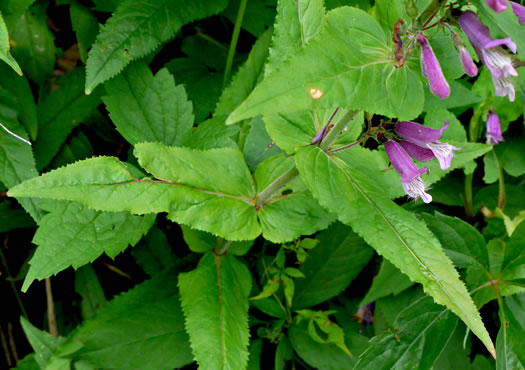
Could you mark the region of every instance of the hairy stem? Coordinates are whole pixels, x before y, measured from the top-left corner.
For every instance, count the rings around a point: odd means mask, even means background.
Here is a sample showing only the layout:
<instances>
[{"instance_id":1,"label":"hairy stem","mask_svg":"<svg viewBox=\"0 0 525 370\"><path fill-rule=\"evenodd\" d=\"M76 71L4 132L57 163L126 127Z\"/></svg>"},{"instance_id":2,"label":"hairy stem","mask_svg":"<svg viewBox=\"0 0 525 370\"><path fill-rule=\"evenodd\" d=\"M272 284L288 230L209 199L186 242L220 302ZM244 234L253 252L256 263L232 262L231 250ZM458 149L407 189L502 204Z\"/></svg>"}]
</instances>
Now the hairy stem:
<instances>
[{"instance_id":1,"label":"hairy stem","mask_svg":"<svg viewBox=\"0 0 525 370\"><path fill-rule=\"evenodd\" d=\"M320 147L322 150L326 151L334 144L337 139L339 135L343 130L355 117L359 112L358 110L350 110L343 115L334 125L330 131L325 134L325 136L321 142Z\"/></svg>"},{"instance_id":2,"label":"hairy stem","mask_svg":"<svg viewBox=\"0 0 525 370\"><path fill-rule=\"evenodd\" d=\"M247 3L247 0L241 0L239 7L235 24L230 45L225 69L224 73L223 84L223 88L226 86L230 79L231 71L234 57L240 32Z\"/></svg>"},{"instance_id":3,"label":"hairy stem","mask_svg":"<svg viewBox=\"0 0 525 370\"><path fill-rule=\"evenodd\" d=\"M265 202L269 199L277 192L293 179L299 174L298 170L294 167L283 174L262 191L258 194L255 205L257 209L262 208Z\"/></svg>"}]
</instances>

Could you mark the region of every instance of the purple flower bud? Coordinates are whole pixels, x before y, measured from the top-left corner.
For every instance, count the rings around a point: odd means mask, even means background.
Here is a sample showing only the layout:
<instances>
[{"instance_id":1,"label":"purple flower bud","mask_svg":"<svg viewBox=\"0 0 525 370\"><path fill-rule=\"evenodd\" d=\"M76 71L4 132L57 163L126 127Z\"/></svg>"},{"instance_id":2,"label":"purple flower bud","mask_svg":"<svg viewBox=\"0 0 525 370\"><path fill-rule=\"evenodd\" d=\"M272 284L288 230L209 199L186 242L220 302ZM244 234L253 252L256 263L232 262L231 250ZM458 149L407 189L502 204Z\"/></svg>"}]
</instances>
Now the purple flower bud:
<instances>
[{"instance_id":1,"label":"purple flower bud","mask_svg":"<svg viewBox=\"0 0 525 370\"><path fill-rule=\"evenodd\" d=\"M425 185L420 176L426 172L426 167L421 168L417 168L401 145L391 139L384 144L387 155L394 168L400 175L403 188L408 196L413 199L421 198L426 203L430 203L432 200L432 196L425 192Z\"/></svg>"},{"instance_id":2,"label":"purple flower bud","mask_svg":"<svg viewBox=\"0 0 525 370\"><path fill-rule=\"evenodd\" d=\"M511 2L512 9L515 14L518 18L519 23L520 25L524 25L525 23L525 7L517 3L511 1L510 4Z\"/></svg>"},{"instance_id":3,"label":"purple flower bud","mask_svg":"<svg viewBox=\"0 0 525 370\"><path fill-rule=\"evenodd\" d=\"M495 12L500 13L506 10L507 8L507 0L486 0L487 5L492 8Z\"/></svg>"},{"instance_id":4,"label":"purple flower bud","mask_svg":"<svg viewBox=\"0 0 525 370\"><path fill-rule=\"evenodd\" d=\"M461 46L459 50L460 57L462 64L464 72L468 75L473 77L477 75L478 71L477 67L474 63L470 55L467 50L464 46Z\"/></svg>"},{"instance_id":5,"label":"purple flower bud","mask_svg":"<svg viewBox=\"0 0 525 370\"><path fill-rule=\"evenodd\" d=\"M487 122L487 131L486 140L487 144L494 145L498 144L500 142L504 141L501 131L501 127L499 117L494 113L491 108L489 111L489 116Z\"/></svg>"},{"instance_id":6,"label":"purple flower bud","mask_svg":"<svg viewBox=\"0 0 525 370\"><path fill-rule=\"evenodd\" d=\"M515 54L518 46L509 38L499 39L493 40L490 35L489 29L477 18L476 14L470 11L466 11L459 17L459 24L469 39L480 59L487 67L491 72L493 81L496 89L496 96L504 96L508 95L510 101L514 101L515 97L515 89L510 77L519 75L513 66L510 55L505 51L501 45L506 45Z\"/></svg>"},{"instance_id":7,"label":"purple flower bud","mask_svg":"<svg viewBox=\"0 0 525 370\"><path fill-rule=\"evenodd\" d=\"M422 50L421 55L421 67L423 75L428 79L431 91L437 96L441 98L447 98L450 94L450 88L444 76L439 63L428 41L424 35L420 34L417 38L417 40L421 46Z\"/></svg>"},{"instance_id":8,"label":"purple flower bud","mask_svg":"<svg viewBox=\"0 0 525 370\"><path fill-rule=\"evenodd\" d=\"M311 143L313 145L318 143L323 139L326 130L329 125L325 125L325 126L314 138Z\"/></svg>"},{"instance_id":9,"label":"purple flower bud","mask_svg":"<svg viewBox=\"0 0 525 370\"><path fill-rule=\"evenodd\" d=\"M409 142L425 149L429 149L438 160L442 169L444 170L450 168L452 159L454 155L452 150L459 150L461 149L446 143L442 143L438 140L441 138L442 134L449 126L449 122L445 121L444 126L440 129L434 129L412 122L402 122L397 123L395 127L396 133L404 139ZM422 151L421 153L414 153L418 156L423 157ZM414 159L419 160L417 156L412 156Z\"/></svg>"}]
</instances>

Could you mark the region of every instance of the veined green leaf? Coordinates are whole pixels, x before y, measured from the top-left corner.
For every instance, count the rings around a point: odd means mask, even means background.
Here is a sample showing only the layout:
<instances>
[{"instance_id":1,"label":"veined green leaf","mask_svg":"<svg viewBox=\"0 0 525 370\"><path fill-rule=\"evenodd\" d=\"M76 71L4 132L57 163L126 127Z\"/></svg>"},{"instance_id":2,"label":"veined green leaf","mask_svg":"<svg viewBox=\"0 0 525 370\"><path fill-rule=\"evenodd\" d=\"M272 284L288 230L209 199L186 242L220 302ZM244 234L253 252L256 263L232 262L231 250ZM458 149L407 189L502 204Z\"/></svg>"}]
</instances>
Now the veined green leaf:
<instances>
[{"instance_id":1,"label":"veined green leaf","mask_svg":"<svg viewBox=\"0 0 525 370\"><path fill-rule=\"evenodd\" d=\"M329 12L325 18L326 22L319 34L302 50L259 84L253 92L229 117L227 123L233 123L262 113L289 112L304 110L330 108L341 106L354 109L362 109L369 112L404 119L414 118L421 113L423 106L423 87L417 74L408 67L409 63L400 68L395 68L391 50L387 44L385 35L375 19L363 11L355 8L342 7Z\"/></svg>"},{"instance_id":2,"label":"veined green leaf","mask_svg":"<svg viewBox=\"0 0 525 370\"><path fill-rule=\"evenodd\" d=\"M48 362L56 351L60 344L64 342L65 338L62 337L56 338L50 335L50 334L35 327L21 315L20 322L22 327L32 348L35 352L35 360L41 368L46 368Z\"/></svg>"},{"instance_id":3,"label":"veined green leaf","mask_svg":"<svg viewBox=\"0 0 525 370\"><path fill-rule=\"evenodd\" d=\"M252 282L249 270L233 256L217 256L211 253L206 253L194 271L179 274L179 286L183 310L186 318L186 328L189 334L194 355L201 369L242 369L247 367L249 334L248 321L248 299Z\"/></svg>"},{"instance_id":4,"label":"veined green leaf","mask_svg":"<svg viewBox=\"0 0 525 370\"><path fill-rule=\"evenodd\" d=\"M379 335L371 340L372 345L360 358L354 369L414 369L431 369L437 359L456 328L457 318L447 309L433 302L431 297L423 297L412 304L401 312L395 322L393 331Z\"/></svg>"},{"instance_id":5,"label":"veined green leaf","mask_svg":"<svg viewBox=\"0 0 525 370\"><path fill-rule=\"evenodd\" d=\"M216 14L225 8L228 2L224 0L196 0L189 2L166 0L126 0L121 4L102 28L93 46L88 55L87 73L85 90L87 94L91 93L97 85L116 75L130 62L147 54L171 38L184 24Z\"/></svg>"},{"instance_id":6,"label":"veined green leaf","mask_svg":"<svg viewBox=\"0 0 525 370\"><path fill-rule=\"evenodd\" d=\"M288 59L301 49L307 45L311 39L319 33L325 12L323 0L300 0L296 2L283 0L279 0L278 2L274 33L272 39L272 46L270 49L268 62L265 68L265 76L267 76L272 72L284 61Z\"/></svg>"},{"instance_id":7,"label":"veined green leaf","mask_svg":"<svg viewBox=\"0 0 525 370\"><path fill-rule=\"evenodd\" d=\"M8 32L7 27L5 23L1 13L0 14L0 59L7 63L8 65L20 75L23 75L22 71L20 67L16 61L10 53L10 48Z\"/></svg>"},{"instance_id":8,"label":"veined green leaf","mask_svg":"<svg viewBox=\"0 0 525 370\"><path fill-rule=\"evenodd\" d=\"M83 319L87 319L95 315L97 311L106 301L103 289L99 281L95 271L91 265L87 265L78 269L75 273L75 292L82 297L80 307Z\"/></svg>"},{"instance_id":9,"label":"veined green leaf","mask_svg":"<svg viewBox=\"0 0 525 370\"><path fill-rule=\"evenodd\" d=\"M496 368L498 370L525 369L525 345L523 341L525 334L525 323L523 318L525 317L525 295L521 294L512 297L508 297L503 300L502 312L500 312L500 316L503 320L496 342L497 355Z\"/></svg>"},{"instance_id":10,"label":"veined green leaf","mask_svg":"<svg viewBox=\"0 0 525 370\"><path fill-rule=\"evenodd\" d=\"M87 7L77 2L73 2L70 8L70 12L72 27L75 33L78 43L79 53L82 61L85 65L87 59L88 51L95 40L99 30L99 24L97 19L91 10Z\"/></svg>"},{"instance_id":11,"label":"veined green leaf","mask_svg":"<svg viewBox=\"0 0 525 370\"><path fill-rule=\"evenodd\" d=\"M87 362L96 368L157 369L182 367L193 362L188 336L184 329L184 319L177 287L177 273L172 269L168 269L104 305L93 318L86 320L57 351L57 355L79 361Z\"/></svg>"},{"instance_id":12,"label":"veined green leaf","mask_svg":"<svg viewBox=\"0 0 525 370\"><path fill-rule=\"evenodd\" d=\"M338 223L321 232L317 237L319 241L315 248L308 252L309 257L300 266L300 270L307 278L296 280L296 289L294 301L294 309L310 307L325 301L341 293L351 282L368 262L373 255L373 250L356 234L348 226Z\"/></svg>"},{"instance_id":13,"label":"veined green leaf","mask_svg":"<svg viewBox=\"0 0 525 370\"><path fill-rule=\"evenodd\" d=\"M1 2L0 7L0 11L5 14L3 15L8 15L25 12L35 1L36 0L5 0Z\"/></svg>"},{"instance_id":14,"label":"veined green leaf","mask_svg":"<svg viewBox=\"0 0 525 370\"><path fill-rule=\"evenodd\" d=\"M133 177L123 163L112 157L100 157L86 160L52 171L21 186L13 188L9 194L16 197L35 196L46 198L78 201L94 209L102 211L128 211L134 214L169 212L169 218L177 222L233 240L252 240L262 232L257 222L257 214L252 202L255 196L255 191L249 171L240 152L229 148L225 148L202 151L185 148L167 147L160 143L146 143L135 146L135 153L141 165L158 179L138 179Z\"/></svg>"},{"instance_id":15,"label":"veined green leaf","mask_svg":"<svg viewBox=\"0 0 525 370\"><path fill-rule=\"evenodd\" d=\"M25 279L22 291L26 291L31 283L36 279L41 280L57 273L71 266L77 268L91 262L104 253L113 258L124 250L129 245L135 245L149 229L154 221L154 215L134 216L127 212L112 213L96 211L75 202L52 202L53 208L47 208L45 202L41 202L43 207L51 212L42 218L33 240L38 247L29 263L30 267Z\"/></svg>"},{"instance_id":16,"label":"veined green leaf","mask_svg":"<svg viewBox=\"0 0 525 370\"><path fill-rule=\"evenodd\" d=\"M348 224L374 248L414 281L421 283L427 292L439 303L445 305L461 318L482 341L491 353L495 352L491 339L482 322L479 314L463 283L449 258L444 253L439 243L422 222L417 220L414 215L402 209L385 196L381 177L370 169L358 150L351 149L331 156L326 154L316 147L305 147L296 154L296 163L303 179L321 205L329 209L338 215L341 222Z\"/></svg>"},{"instance_id":17,"label":"veined green leaf","mask_svg":"<svg viewBox=\"0 0 525 370\"><path fill-rule=\"evenodd\" d=\"M37 161L37 167L40 170L46 167L57 153L71 131L97 107L100 103L100 99L101 89L91 96L86 96L82 89L85 77L83 68L77 68L61 77L56 83L59 88L44 98L38 105L39 127L37 140L34 145L35 157Z\"/></svg>"},{"instance_id":18,"label":"veined green leaf","mask_svg":"<svg viewBox=\"0 0 525 370\"><path fill-rule=\"evenodd\" d=\"M143 62L137 62L130 65L120 75L103 84L108 95L103 98L112 119L120 133L133 145L140 142L152 142L157 141L167 145L176 146L180 145L184 142L192 127L194 118L191 104L188 100L184 87L180 85L176 86L173 77L166 69L162 69L154 76L147 65Z\"/></svg>"},{"instance_id":19,"label":"veined green leaf","mask_svg":"<svg viewBox=\"0 0 525 370\"><path fill-rule=\"evenodd\" d=\"M167 237L159 228L154 225L138 245L131 250L131 253L135 259L135 260L148 275L153 276L167 268L173 266L178 266L177 264L180 260L175 256Z\"/></svg>"}]
</instances>

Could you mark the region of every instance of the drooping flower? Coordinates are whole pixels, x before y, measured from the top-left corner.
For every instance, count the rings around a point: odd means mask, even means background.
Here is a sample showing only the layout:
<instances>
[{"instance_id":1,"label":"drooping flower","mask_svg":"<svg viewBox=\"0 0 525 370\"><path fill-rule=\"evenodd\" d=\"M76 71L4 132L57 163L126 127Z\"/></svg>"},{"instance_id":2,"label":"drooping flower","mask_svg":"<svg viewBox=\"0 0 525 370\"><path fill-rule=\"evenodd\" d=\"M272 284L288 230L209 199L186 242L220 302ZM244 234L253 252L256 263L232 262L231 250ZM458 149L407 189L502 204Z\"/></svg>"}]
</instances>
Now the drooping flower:
<instances>
[{"instance_id":1,"label":"drooping flower","mask_svg":"<svg viewBox=\"0 0 525 370\"><path fill-rule=\"evenodd\" d=\"M430 203L432 200L432 196L425 192L426 188L424 183L420 176L426 172L426 167L421 168L417 168L401 145L391 139L384 144L387 155L394 168L398 172L401 177L401 182L406 194L411 198L415 199L420 198L426 203Z\"/></svg>"},{"instance_id":2,"label":"drooping flower","mask_svg":"<svg viewBox=\"0 0 525 370\"><path fill-rule=\"evenodd\" d=\"M525 7L517 3L511 1L510 4L511 2L512 9L515 14L518 18L518 21L520 25L524 25L525 23Z\"/></svg>"},{"instance_id":3,"label":"drooping flower","mask_svg":"<svg viewBox=\"0 0 525 370\"><path fill-rule=\"evenodd\" d=\"M467 36L483 64L490 70L496 90L496 96L504 96L508 95L510 101L514 101L515 97L515 89L510 77L519 75L513 66L510 55L505 51L501 45L506 45L515 54L518 46L509 38L499 39L493 40L490 35L489 29L477 18L476 14L470 11L466 11L459 17L459 24Z\"/></svg>"},{"instance_id":4,"label":"drooping flower","mask_svg":"<svg viewBox=\"0 0 525 370\"><path fill-rule=\"evenodd\" d=\"M492 8L495 12L500 13L506 10L508 5L508 0L486 0L487 5Z\"/></svg>"},{"instance_id":5,"label":"drooping flower","mask_svg":"<svg viewBox=\"0 0 525 370\"><path fill-rule=\"evenodd\" d=\"M504 141L501 131L501 127L498 115L490 108L489 115L487 121L487 129L486 140L487 144L494 145L498 144L500 142Z\"/></svg>"},{"instance_id":6,"label":"drooping flower","mask_svg":"<svg viewBox=\"0 0 525 370\"><path fill-rule=\"evenodd\" d=\"M431 149L425 148L404 140L399 141L399 143L412 158L418 161L422 162L426 162L431 160L435 158L435 156Z\"/></svg>"},{"instance_id":7,"label":"drooping flower","mask_svg":"<svg viewBox=\"0 0 525 370\"><path fill-rule=\"evenodd\" d=\"M395 131L398 135L410 143L414 144L422 148L429 149L438 160L441 168L444 170L450 168L452 159L454 155L452 150L460 150L460 148L439 141L443 132L449 127L449 122L445 121L444 126L440 129L434 129L412 122L401 121L396 124ZM413 151L414 155L412 157L419 160L417 156L424 157L429 155L429 153L421 151L417 152L412 148L407 150L409 154Z\"/></svg>"},{"instance_id":8,"label":"drooping flower","mask_svg":"<svg viewBox=\"0 0 525 370\"><path fill-rule=\"evenodd\" d=\"M437 96L441 98L446 98L450 96L450 88L444 76L441 68L432 48L423 34L417 35L417 41L421 46L422 50L420 59L422 72L424 76L428 79L431 91Z\"/></svg>"},{"instance_id":9,"label":"drooping flower","mask_svg":"<svg viewBox=\"0 0 525 370\"><path fill-rule=\"evenodd\" d=\"M459 49L459 53L464 72L468 75L472 77L476 76L478 72L477 66L474 63L469 53L465 47L461 46Z\"/></svg>"}]
</instances>

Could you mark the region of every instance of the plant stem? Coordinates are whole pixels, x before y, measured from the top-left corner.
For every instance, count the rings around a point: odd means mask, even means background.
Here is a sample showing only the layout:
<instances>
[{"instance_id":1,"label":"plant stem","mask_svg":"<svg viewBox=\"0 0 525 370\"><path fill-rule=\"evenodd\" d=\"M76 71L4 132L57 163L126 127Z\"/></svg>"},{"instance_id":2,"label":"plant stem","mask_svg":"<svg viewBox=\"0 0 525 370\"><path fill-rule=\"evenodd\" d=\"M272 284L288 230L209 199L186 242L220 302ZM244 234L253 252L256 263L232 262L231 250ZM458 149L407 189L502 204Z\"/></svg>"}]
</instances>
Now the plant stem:
<instances>
[{"instance_id":1,"label":"plant stem","mask_svg":"<svg viewBox=\"0 0 525 370\"><path fill-rule=\"evenodd\" d=\"M221 246L220 244L220 248L215 248L215 251L216 255L221 256L225 254L232 243L232 241L228 240L224 241L224 239Z\"/></svg>"},{"instance_id":2,"label":"plant stem","mask_svg":"<svg viewBox=\"0 0 525 370\"><path fill-rule=\"evenodd\" d=\"M58 333L55 314L53 297L52 293L51 280L50 278L45 278L45 283L47 302L48 324L50 333L53 337L58 338Z\"/></svg>"},{"instance_id":3,"label":"plant stem","mask_svg":"<svg viewBox=\"0 0 525 370\"><path fill-rule=\"evenodd\" d=\"M358 140L352 143L336 149L330 150L325 153L330 154L336 153L342 151L359 144L364 141L368 138L368 135L365 134Z\"/></svg>"},{"instance_id":4,"label":"plant stem","mask_svg":"<svg viewBox=\"0 0 525 370\"><path fill-rule=\"evenodd\" d=\"M326 133L324 138L321 142L320 147L323 151L327 151L336 141L340 133L354 118L359 112L358 110L350 110L344 114L334 125L330 131Z\"/></svg>"},{"instance_id":5,"label":"plant stem","mask_svg":"<svg viewBox=\"0 0 525 370\"><path fill-rule=\"evenodd\" d=\"M28 316L17 289L14 281L9 271L7 261L4 254L1 245L0 248L0 258L5 271L7 276L7 280L8 280L14 293L18 305L24 318L28 319Z\"/></svg>"},{"instance_id":6,"label":"plant stem","mask_svg":"<svg viewBox=\"0 0 525 370\"><path fill-rule=\"evenodd\" d=\"M473 174L466 174L465 177L465 190L464 199L466 215L469 220L473 217L473 197L472 188L473 178Z\"/></svg>"},{"instance_id":7,"label":"plant stem","mask_svg":"<svg viewBox=\"0 0 525 370\"><path fill-rule=\"evenodd\" d=\"M427 25L430 20L436 15L439 10L446 2L446 0L433 0L428 6L420 15L417 20L419 24L424 26Z\"/></svg>"},{"instance_id":8,"label":"plant stem","mask_svg":"<svg viewBox=\"0 0 525 370\"><path fill-rule=\"evenodd\" d=\"M265 201L269 199L278 191L284 186L292 180L299 174L298 170L294 167L283 174L275 180L271 184L258 194L255 205L257 210L263 207Z\"/></svg>"},{"instance_id":9,"label":"plant stem","mask_svg":"<svg viewBox=\"0 0 525 370\"><path fill-rule=\"evenodd\" d=\"M506 201L506 196L504 180L504 176L503 169L499 161L496 153L494 149L494 147L492 151L498 168L499 178L499 186L498 203L497 207L503 211Z\"/></svg>"},{"instance_id":10,"label":"plant stem","mask_svg":"<svg viewBox=\"0 0 525 370\"><path fill-rule=\"evenodd\" d=\"M241 0L239 7L235 24L230 45L225 69L224 73L223 84L223 90L229 81L235 53L240 32L247 3L247 0Z\"/></svg>"}]
</instances>

